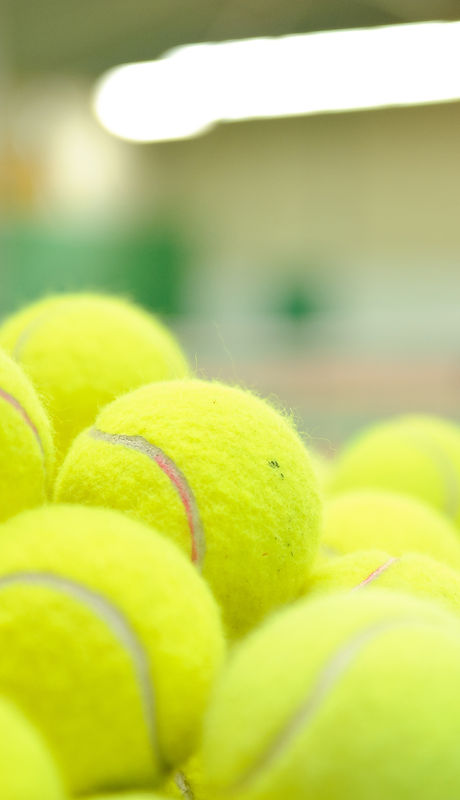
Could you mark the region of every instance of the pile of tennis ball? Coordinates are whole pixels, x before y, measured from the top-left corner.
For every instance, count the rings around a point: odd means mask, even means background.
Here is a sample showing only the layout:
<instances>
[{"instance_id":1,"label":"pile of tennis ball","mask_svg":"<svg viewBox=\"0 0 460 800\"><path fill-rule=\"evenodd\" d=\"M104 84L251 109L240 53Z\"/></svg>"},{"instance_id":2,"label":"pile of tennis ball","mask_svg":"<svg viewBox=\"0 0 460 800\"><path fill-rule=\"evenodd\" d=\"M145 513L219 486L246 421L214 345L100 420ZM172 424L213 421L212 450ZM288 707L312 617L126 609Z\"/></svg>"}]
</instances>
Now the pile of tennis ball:
<instances>
[{"instance_id":1,"label":"pile of tennis ball","mask_svg":"<svg viewBox=\"0 0 460 800\"><path fill-rule=\"evenodd\" d=\"M10 316L0 328L0 800L158 800L171 797L188 800L458 800L460 795L460 428L454 422L416 415L387 420L360 434L327 463L287 415L246 389L194 377L177 340L155 317L126 300L94 293L48 297Z\"/></svg>"}]
</instances>

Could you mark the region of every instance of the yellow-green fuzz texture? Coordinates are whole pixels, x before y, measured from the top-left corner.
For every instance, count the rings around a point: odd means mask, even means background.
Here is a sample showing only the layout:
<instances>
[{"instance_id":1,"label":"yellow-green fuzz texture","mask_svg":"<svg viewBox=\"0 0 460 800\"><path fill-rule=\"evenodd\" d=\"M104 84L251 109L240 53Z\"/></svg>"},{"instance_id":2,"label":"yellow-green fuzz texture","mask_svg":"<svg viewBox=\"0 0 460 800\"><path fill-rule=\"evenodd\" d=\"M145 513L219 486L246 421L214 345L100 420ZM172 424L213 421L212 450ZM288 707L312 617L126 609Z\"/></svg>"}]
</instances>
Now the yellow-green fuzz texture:
<instances>
[{"instance_id":1,"label":"yellow-green fuzz texture","mask_svg":"<svg viewBox=\"0 0 460 800\"><path fill-rule=\"evenodd\" d=\"M49 421L37 394L30 381L19 366L13 362L7 354L0 350L0 521L24 509L43 504L49 497L54 477L55 455L51 429Z\"/></svg>"},{"instance_id":2,"label":"yellow-green fuzz texture","mask_svg":"<svg viewBox=\"0 0 460 800\"><path fill-rule=\"evenodd\" d=\"M156 527L183 549L209 582L223 610L224 621L231 636L240 635L259 622L271 610L298 597L317 549L321 505L318 484L308 453L290 421L252 393L215 382L188 380L150 384L118 399L101 411L93 426L76 439L60 471L56 487L56 500L117 508Z\"/></svg>"},{"instance_id":3,"label":"yellow-green fuzz texture","mask_svg":"<svg viewBox=\"0 0 460 800\"><path fill-rule=\"evenodd\" d=\"M176 798L176 800L212 800L211 796L207 793L207 788L204 781L201 751L198 751L183 765L172 774L162 787L162 793L169 798Z\"/></svg>"},{"instance_id":4,"label":"yellow-green fuzz texture","mask_svg":"<svg viewBox=\"0 0 460 800\"><path fill-rule=\"evenodd\" d=\"M436 604L386 590L368 589L367 594L341 592L302 601L274 617L240 644L219 681L205 722L203 745L204 767L213 800L370 800L455 800L460 794L460 761L457 754L460 734L460 694L457 687L460 668L460 621Z\"/></svg>"},{"instance_id":5,"label":"yellow-green fuzz texture","mask_svg":"<svg viewBox=\"0 0 460 800\"><path fill-rule=\"evenodd\" d=\"M460 427L454 422L427 415L408 415L381 422L359 433L345 448L336 461L334 470L329 483L329 490L335 493L357 488L370 487L391 490L416 497L443 513L456 524L460 526Z\"/></svg>"},{"instance_id":6,"label":"yellow-green fuzz texture","mask_svg":"<svg viewBox=\"0 0 460 800\"><path fill-rule=\"evenodd\" d=\"M430 556L456 569L460 569L460 542L457 528L439 512L415 498L395 493L377 490L365 489L343 493L328 499L324 506L323 525L321 539L321 552L330 557L343 554L357 550L376 549L382 550L394 556L400 556L409 552L416 552Z\"/></svg>"},{"instance_id":7,"label":"yellow-green fuzz texture","mask_svg":"<svg viewBox=\"0 0 460 800\"><path fill-rule=\"evenodd\" d=\"M166 800L165 796L157 793L147 792L129 792L118 793L118 792L106 794L86 796L80 800Z\"/></svg>"},{"instance_id":8,"label":"yellow-green fuzz texture","mask_svg":"<svg viewBox=\"0 0 460 800\"><path fill-rule=\"evenodd\" d=\"M67 795L56 762L43 738L39 732L8 699L0 697L0 797L4 800L67 800Z\"/></svg>"},{"instance_id":9,"label":"yellow-green fuzz texture","mask_svg":"<svg viewBox=\"0 0 460 800\"><path fill-rule=\"evenodd\" d=\"M152 315L130 302L114 297L95 294L72 294L48 297L21 310L7 319L0 329L0 343L25 370L43 398L51 417L56 434L57 457L62 458L74 437L93 420L102 407L119 395L148 382L184 376L189 373L185 358L173 335Z\"/></svg>"},{"instance_id":10,"label":"yellow-green fuzz texture","mask_svg":"<svg viewBox=\"0 0 460 800\"><path fill-rule=\"evenodd\" d=\"M307 583L307 594L345 589L352 591L363 591L369 587L378 588L385 587L435 600L454 612L460 615L460 576L459 572L429 557L415 553L410 553L397 557L378 550L365 550L354 552L316 565Z\"/></svg>"},{"instance_id":11,"label":"yellow-green fuzz texture","mask_svg":"<svg viewBox=\"0 0 460 800\"><path fill-rule=\"evenodd\" d=\"M154 787L195 750L203 713L214 678L223 661L224 645L217 605L204 581L174 545L151 529L114 511L79 507L51 506L21 514L4 523L0 533L0 691L15 699L50 741L73 794Z\"/></svg>"}]
</instances>

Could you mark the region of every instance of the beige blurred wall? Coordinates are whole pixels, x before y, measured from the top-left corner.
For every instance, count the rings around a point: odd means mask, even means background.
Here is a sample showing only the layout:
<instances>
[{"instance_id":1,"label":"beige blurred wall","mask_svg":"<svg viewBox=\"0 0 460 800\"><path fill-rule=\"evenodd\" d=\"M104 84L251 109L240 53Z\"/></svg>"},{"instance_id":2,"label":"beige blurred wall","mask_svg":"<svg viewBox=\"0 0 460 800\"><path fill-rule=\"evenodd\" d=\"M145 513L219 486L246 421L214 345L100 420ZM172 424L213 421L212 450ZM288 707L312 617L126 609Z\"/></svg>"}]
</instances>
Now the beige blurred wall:
<instances>
[{"instance_id":1,"label":"beige blurred wall","mask_svg":"<svg viewBox=\"0 0 460 800\"><path fill-rule=\"evenodd\" d=\"M369 263L387 258L419 265L421 260L454 263L460 255L460 103L444 105L348 113L222 125L207 135L186 141L144 147L146 158L156 160L156 178L160 183L155 193L164 202L180 208L207 238L215 254L245 258L262 265L270 258L283 251L294 256L322 254L333 264L365 260Z\"/></svg>"},{"instance_id":2,"label":"beige blurred wall","mask_svg":"<svg viewBox=\"0 0 460 800\"><path fill-rule=\"evenodd\" d=\"M114 138L100 128L91 111L91 85L61 78L12 88L10 100L10 143L37 183L28 212L58 219L62 216L120 221L128 220L166 208L179 213L196 234L202 256L224 265L241 263L264 267L287 260L337 266L374 268L441 266L456 268L460 247L460 103L220 125L208 134L194 139L158 144L135 145Z\"/></svg>"}]
</instances>

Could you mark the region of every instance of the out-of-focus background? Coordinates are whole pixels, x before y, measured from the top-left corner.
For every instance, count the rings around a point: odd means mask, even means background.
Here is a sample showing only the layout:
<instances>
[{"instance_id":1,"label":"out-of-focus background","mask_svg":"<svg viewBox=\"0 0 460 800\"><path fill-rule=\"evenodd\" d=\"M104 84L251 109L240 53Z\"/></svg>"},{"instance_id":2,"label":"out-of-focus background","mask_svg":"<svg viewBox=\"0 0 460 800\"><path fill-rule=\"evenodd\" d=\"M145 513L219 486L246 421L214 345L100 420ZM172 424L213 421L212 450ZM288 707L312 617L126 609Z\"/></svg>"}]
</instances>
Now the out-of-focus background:
<instances>
[{"instance_id":1,"label":"out-of-focus background","mask_svg":"<svg viewBox=\"0 0 460 800\"><path fill-rule=\"evenodd\" d=\"M289 406L324 451L332 450L351 430L380 415L415 410L460 416L460 107L457 101L222 123L193 138L147 143L128 142L107 132L94 114L94 87L106 70L124 63L157 59L171 49L186 44L410 23L423 20L460 20L459 0L377 0L346 2L339 0L195 0L78 0L0 0L0 314L52 290L103 289L124 293L157 311L177 331L200 374L245 383ZM427 63L437 55L426 50Z\"/></svg>"}]
</instances>

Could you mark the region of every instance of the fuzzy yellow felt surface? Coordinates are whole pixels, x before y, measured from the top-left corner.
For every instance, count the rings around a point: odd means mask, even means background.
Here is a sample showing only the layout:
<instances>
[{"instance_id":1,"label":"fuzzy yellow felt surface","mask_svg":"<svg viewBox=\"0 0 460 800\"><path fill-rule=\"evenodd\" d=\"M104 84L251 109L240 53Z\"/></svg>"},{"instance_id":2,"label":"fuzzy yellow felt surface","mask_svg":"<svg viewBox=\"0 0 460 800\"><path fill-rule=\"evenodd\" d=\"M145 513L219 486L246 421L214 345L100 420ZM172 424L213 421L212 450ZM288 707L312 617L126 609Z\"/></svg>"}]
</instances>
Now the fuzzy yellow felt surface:
<instances>
[{"instance_id":1,"label":"fuzzy yellow felt surface","mask_svg":"<svg viewBox=\"0 0 460 800\"><path fill-rule=\"evenodd\" d=\"M460 621L437 604L387 590L368 589L366 594L338 592L302 601L282 612L246 638L233 655L216 688L204 725L203 766L215 798L246 800L398 800L453 800L460 795L460 763L457 752L460 733L460 694L457 687L460 664Z\"/></svg>"},{"instance_id":2,"label":"fuzzy yellow felt surface","mask_svg":"<svg viewBox=\"0 0 460 800\"><path fill-rule=\"evenodd\" d=\"M367 550L354 552L317 565L308 581L306 593L328 592L346 588L352 591L363 591L368 587L389 588L436 600L455 613L460 614L460 574L455 570L442 563L421 554L411 553L396 557L377 550Z\"/></svg>"},{"instance_id":3,"label":"fuzzy yellow felt surface","mask_svg":"<svg viewBox=\"0 0 460 800\"><path fill-rule=\"evenodd\" d=\"M94 294L72 294L48 297L21 310L7 319L0 329L0 343L26 371L45 401L55 430L58 455L62 457L76 434L91 423L100 409L117 396L147 382L185 376L189 372L185 358L173 335L152 315L131 303L114 297Z\"/></svg>"},{"instance_id":4,"label":"fuzzy yellow felt surface","mask_svg":"<svg viewBox=\"0 0 460 800\"><path fill-rule=\"evenodd\" d=\"M0 697L0 797L4 800L51 800L67 800L67 795L55 761L41 734L23 715L20 711L5 698Z\"/></svg>"},{"instance_id":5,"label":"fuzzy yellow felt surface","mask_svg":"<svg viewBox=\"0 0 460 800\"><path fill-rule=\"evenodd\" d=\"M50 423L43 407L33 386L20 367L4 352L0 350L0 494L0 521L24 509L45 503L49 496L54 478L55 454Z\"/></svg>"},{"instance_id":6,"label":"fuzzy yellow felt surface","mask_svg":"<svg viewBox=\"0 0 460 800\"><path fill-rule=\"evenodd\" d=\"M415 498L390 492L368 489L345 492L331 498L325 503L321 544L323 553L329 556L344 554L355 550L378 549L386 552L397 557L410 552L416 552L430 556L456 569L460 569L460 542L457 528L445 517L434 509Z\"/></svg>"},{"instance_id":7,"label":"fuzzy yellow felt surface","mask_svg":"<svg viewBox=\"0 0 460 800\"><path fill-rule=\"evenodd\" d=\"M380 488L415 496L445 514L456 524L460 526L460 428L456 423L436 417L420 415L410 415L385 420L363 431L348 444L337 459L328 486L330 491L335 493L357 488L367 487Z\"/></svg>"},{"instance_id":8,"label":"fuzzy yellow felt surface","mask_svg":"<svg viewBox=\"0 0 460 800\"><path fill-rule=\"evenodd\" d=\"M162 793L169 798L176 798L176 800L212 800L204 781L201 752L198 751L183 765L179 769L175 770L162 787Z\"/></svg>"},{"instance_id":9,"label":"fuzzy yellow felt surface","mask_svg":"<svg viewBox=\"0 0 460 800\"><path fill-rule=\"evenodd\" d=\"M105 794L101 794L81 797L81 800L166 800L166 796L148 791L133 792L129 791L120 793L116 792Z\"/></svg>"},{"instance_id":10,"label":"fuzzy yellow felt surface","mask_svg":"<svg viewBox=\"0 0 460 800\"><path fill-rule=\"evenodd\" d=\"M289 420L250 392L215 382L188 380L151 384L126 395L103 409L92 428L82 433L75 441L63 465L56 485L56 499L62 501L118 508L154 526L179 545L203 573L221 605L226 626L232 636L238 636L256 624L271 610L298 597L317 548L321 505L318 484L307 450Z\"/></svg>"},{"instance_id":11,"label":"fuzzy yellow felt surface","mask_svg":"<svg viewBox=\"0 0 460 800\"><path fill-rule=\"evenodd\" d=\"M208 696L225 651L218 608L205 582L174 545L148 527L114 511L80 507L50 506L20 514L2 525L0 539L0 691L15 699L50 741L74 795L113 789L145 788L161 783L164 775L194 752Z\"/></svg>"}]
</instances>

